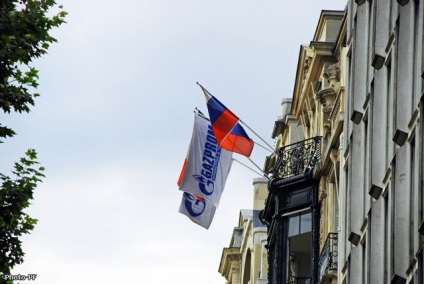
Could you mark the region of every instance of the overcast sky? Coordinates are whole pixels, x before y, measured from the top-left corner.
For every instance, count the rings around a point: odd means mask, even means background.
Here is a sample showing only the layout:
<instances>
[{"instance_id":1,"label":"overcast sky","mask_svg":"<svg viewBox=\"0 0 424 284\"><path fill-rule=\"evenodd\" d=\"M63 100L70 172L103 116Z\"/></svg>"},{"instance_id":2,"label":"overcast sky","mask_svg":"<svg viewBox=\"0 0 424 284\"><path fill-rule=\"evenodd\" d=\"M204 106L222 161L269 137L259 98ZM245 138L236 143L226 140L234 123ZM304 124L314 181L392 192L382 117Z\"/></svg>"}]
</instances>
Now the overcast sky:
<instances>
[{"instance_id":1,"label":"overcast sky","mask_svg":"<svg viewBox=\"0 0 424 284\"><path fill-rule=\"evenodd\" d=\"M304 0L300 1L268 0L84 0L60 0L68 14L66 24L52 32L59 42L51 47L49 54L35 62L40 71L40 96L30 114L0 115L2 123L14 129L19 134L0 146L1 172L6 174L29 147L37 149L40 161L46 168L46 180L36 189L35 198L27 213L40 220L33 232L23 238L23 248L26 253L25 262L14 270L14 274L38 274L36 283L49 284L102 283L217 284L226 282L218 270L223 247L229 246L233 228L238 224L239 210L252 208L253 179L259 176L238 163L233 164L219 207L209 230L196 225L178 211L182 195L176 184L191 136L195 106L207 113L204 97L196 82L201 84L273 146L271 134L274 122L281 111L280 100L292 96L300 44L309 44L314 34L321 10L344 10L346 0ZM262 168L267 152L256 146L251 158ZM236 159L250 166L250 161L235 154ZM249 130L250 137L259 141Z\"/></svg>"}]
</instances>

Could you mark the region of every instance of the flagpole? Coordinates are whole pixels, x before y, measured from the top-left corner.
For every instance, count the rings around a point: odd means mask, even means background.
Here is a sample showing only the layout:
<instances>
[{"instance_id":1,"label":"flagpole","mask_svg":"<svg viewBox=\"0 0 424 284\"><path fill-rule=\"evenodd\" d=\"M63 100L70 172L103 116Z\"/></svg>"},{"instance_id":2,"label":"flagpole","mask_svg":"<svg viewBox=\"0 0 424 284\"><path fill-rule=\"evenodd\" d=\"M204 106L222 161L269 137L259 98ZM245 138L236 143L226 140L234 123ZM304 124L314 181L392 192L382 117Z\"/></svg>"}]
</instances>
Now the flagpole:
<instances>
[{"instance_id":1,"label":"flagpole","mask_svg":"<svg viewBox=\"0 0 424 284\"><path fill-rule=\"evenodd\" d=\"M239 118L239 122L243 124L244 125L262 141L270 148L273 153L275 153L275 152L274 148L270 145L260 136L251 128L243 121ZM210 92L201 85L200 83L196 82L196 84L200 86L204 92L206 92L211 96L212 96Z\"/></svg>"},{"instance_id":2,"label":"flagpole","mask_svg":"<svg viewBox=\"0 0 424 284\"><path fill-rule=\"evenodd\" d=\"M262 169L254 162L253 161L250 157L247 157L252 164L262 172L264 177L268 178L269 181L270 179Z\"/></svg>"},{"instance_id":3,"label":"flagpole","mask_svg":"<svg viewBox=\"0 0 424 284\"><path fill-rule=\"evenodd\" d=\"M272 151L266 147L253 140L254 143L259 146L265 150L266 150L272 153L275 153L275 151Z\"/></svg>"},{"instance_id":4,"label":"flagpole","mask_svg":"<svg viewBox=\"0 0 424 284\"><path fill-rule=\"evenodd\" d=\"M201 87L202 90L207 92L210 96L212 96L210 92L201 85L200 83L196 82L197 85Z\"/></svg>"},{"instance_id":5,"label":"flagpole","mask_svg":"<svg viewBox=\"0 0 424 284\"><path fill-rule=\"evenodd\" d=\"M234 158L232 159L245 167L249 169L255 173L268 179L269 181L270 179L265 173L266 172L263 172L263 170L258 167L249 157L249 159L255 166L259 168L260 172L262 172L263 174L263 175L260 173L256 171L250 167L241 162Z\"/></svg>"},{"instance_id":6,"label":"flagpole","mask_svg":"<svg viewBox=\"0 0 424 284\"><path fill-rule=\"evenodd\" d=\"M246 126L249 130L253 133L262 141L271 149L274 154L275 152L275 151L273 147L271 146L260 136L251 128L244 122L240 119L239 118L239 122Z\"/></svg>"},{"instance_id":7,"label":"flagpole","mask_svg":"<svg viewBox=\"0 0 424 284\"><path fill-rule=\"evenodd\" d=\"M210 119L203 114L196 106L194 112L195 113L199 115L199 116L207 120L208 121L210 121Z\"/></svg>"}]
</instances>

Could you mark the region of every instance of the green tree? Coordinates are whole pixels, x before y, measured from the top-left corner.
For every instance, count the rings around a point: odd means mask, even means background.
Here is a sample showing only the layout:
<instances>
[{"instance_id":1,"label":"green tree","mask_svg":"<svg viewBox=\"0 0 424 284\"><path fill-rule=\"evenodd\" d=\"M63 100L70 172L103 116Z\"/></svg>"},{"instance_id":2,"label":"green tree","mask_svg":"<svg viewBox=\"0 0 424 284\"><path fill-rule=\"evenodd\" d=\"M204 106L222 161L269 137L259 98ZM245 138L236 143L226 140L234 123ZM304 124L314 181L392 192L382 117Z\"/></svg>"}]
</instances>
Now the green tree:
<instances>
[{"instance_id":1,"label":"green tree","mask_svg":"<svg viewBox=\"0 0 424 284\"><path fill-rule=\"evenodd\" d=\"M0 0L0 108L5 113L18 112L16 113L28 112L35 103L35 98L40 95L36 92L38 84L38 70L32 66L32 61L47 53L49 46L57 40L49 34L51 29L62 24L67 13L53 0ZM2 274L10 274L10 270L17 264L22 263L24 254L19 237L30 232L34 227L37 221L22 211L28 207L33 196L33 192L43 176L44 167L38 166L36 150L31 149L26 152L26 156L16 163L13 172L13 178L0 173L1 184L0 197L0 283L13 283L2 279ZM0 143L16 134L14 130L6 126L0 124ZM59 8L57 13L51 12L51 8Z\"/></svg>"},{"instance_id":2,"label":"green tree","mask_svg":"<svg viewBox=\"0 0 424 284\"><path fill-rule=\"evenodd\" d=\"M26 152L26 157L20 159L20 161L15 163L13 174L16 176L13 179L0 173L0 178L2 182L2 187L0 191L0 273L4 274L10 274L10 269L16 265L22 263L24 254L21 248L21 243L19 237L30 232L34 227L37 221L22 211L30 205L30 200L33 199L33 191L44 176L42 172L44 171L44 167L38 167L37 156L35 149L31 149Z\"/></svg>"}]
</instances>

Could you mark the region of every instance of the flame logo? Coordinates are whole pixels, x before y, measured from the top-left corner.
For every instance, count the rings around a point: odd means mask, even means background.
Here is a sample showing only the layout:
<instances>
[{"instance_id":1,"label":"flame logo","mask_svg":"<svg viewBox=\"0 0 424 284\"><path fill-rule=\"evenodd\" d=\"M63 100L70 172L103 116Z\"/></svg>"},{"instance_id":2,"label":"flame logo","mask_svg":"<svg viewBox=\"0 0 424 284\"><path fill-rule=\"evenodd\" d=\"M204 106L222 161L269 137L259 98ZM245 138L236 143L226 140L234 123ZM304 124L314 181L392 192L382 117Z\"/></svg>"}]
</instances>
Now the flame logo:
<instances>
[{"instance_id":1,"label":"flame logo","mask_svg":"<svg viewBox=\"0 0 424 284\"><path fill-rule=\"evenodd\" d=\"M200 175L193 175L193 176L199 183L199 188L202 193L208 196L212 194L214 191L214 182L211 180L207 179L204 177Z\"/></svg>"},{"instance_id":2,"label":"flame logo","mask_svg":"<svg viewBox=\"0 0 424 284\"><path fill-rule=\"evenodd\" d=\"M204 211L206 207L206 203L204 199L202 197L190 194L186 192L184 194L185 200L184 205L185 203L185 207L189 214L193 217L199 217Z\"/></svg>"}]
</instances>

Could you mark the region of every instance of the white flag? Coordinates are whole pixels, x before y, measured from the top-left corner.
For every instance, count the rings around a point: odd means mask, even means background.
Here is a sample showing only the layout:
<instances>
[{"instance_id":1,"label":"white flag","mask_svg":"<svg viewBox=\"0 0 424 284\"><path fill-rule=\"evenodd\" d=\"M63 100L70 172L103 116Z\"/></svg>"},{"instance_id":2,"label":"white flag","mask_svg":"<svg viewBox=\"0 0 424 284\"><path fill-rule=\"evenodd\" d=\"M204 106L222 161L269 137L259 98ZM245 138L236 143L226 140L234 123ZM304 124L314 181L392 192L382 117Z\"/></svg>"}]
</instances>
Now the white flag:
<instances>
[{"instance_id":1,"label":"white flag","mask_svg":"<svg viewBox=\"0 0 424 284\"><path fill-rule=\"evenodd\" d=\"M189 218L195 223L207 229L208 229L213 219L216 209L214 205L202 197L190 194L191 193L184 192L180 207L179 212L185 215Z\"/></svg>"},{"instance_id":2,"label":"white flag","mask_svg":"<svg viewBox=\"0 0 424 284\"><path fill-rule=\"evenodd\" d=\"M232 163L232 152L226 150L221 148L217 145L217 141L213 133L211 125L209 121L196 113L195 118L194 127L189 149L178 183L180 190L186 192L203 197L214 205L218 206Z\"/></svg>"}]
</instances>

